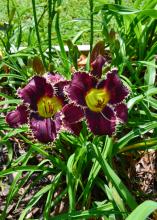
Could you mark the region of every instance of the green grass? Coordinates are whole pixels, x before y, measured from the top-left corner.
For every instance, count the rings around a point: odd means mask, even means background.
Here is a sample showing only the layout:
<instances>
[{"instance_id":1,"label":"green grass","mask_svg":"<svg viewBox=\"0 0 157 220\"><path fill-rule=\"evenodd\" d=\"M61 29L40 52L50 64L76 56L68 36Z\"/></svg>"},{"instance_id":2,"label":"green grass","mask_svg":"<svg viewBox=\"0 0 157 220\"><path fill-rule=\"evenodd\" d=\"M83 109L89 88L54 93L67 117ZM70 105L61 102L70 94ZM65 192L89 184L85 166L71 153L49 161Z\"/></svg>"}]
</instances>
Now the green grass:
<instances>
[{"instance_id":1,"label":"green grass","mask_svg":"<svg viewBox=\"0 0 157 220\"><path fill-rule=\"evenodd\" d=\"M78 40L77 44L89 44L90 38L90 18L89 5L88 1L84 0L80 0L78 5L78 0L65 0L61 7L59 9L61 14L60 17L60 24L61 32L63 39L65 43L69 38L71 40L77 36L75 35L81 36ZM31 1L26 0L22 1L22 6L20 1L18 0L14 0L14 2L16 6L16 10L20 15L20 20L22 25L23 31L23 45L26 45L27 38L29 31L29 27L33 26L32 25L32 8ZM101 31L101 16L95 16L95 24L94 22L95 33L94 38L95 42L99 40L102 36ZM2 9L0 13L0 20L3 24L3 22L8 22L7 9L7 0L5 0L0 2L0 8ZM46 5L46 2L42 0L37 0L35 5L38 5L37 10L38 16L41 15L44 10L44 5ZM41 33L45 36L44 32L46 31L47 27L47 13L45 13L44 18L41 22L40 25L41 29ZM58 44L55 29L53 24L52 35L52 41L54 45ZM19 20L18 16L15 22L15 23ZM10 5L12 5L11 2L10 0Z\"/></svg>"}]
</instances>

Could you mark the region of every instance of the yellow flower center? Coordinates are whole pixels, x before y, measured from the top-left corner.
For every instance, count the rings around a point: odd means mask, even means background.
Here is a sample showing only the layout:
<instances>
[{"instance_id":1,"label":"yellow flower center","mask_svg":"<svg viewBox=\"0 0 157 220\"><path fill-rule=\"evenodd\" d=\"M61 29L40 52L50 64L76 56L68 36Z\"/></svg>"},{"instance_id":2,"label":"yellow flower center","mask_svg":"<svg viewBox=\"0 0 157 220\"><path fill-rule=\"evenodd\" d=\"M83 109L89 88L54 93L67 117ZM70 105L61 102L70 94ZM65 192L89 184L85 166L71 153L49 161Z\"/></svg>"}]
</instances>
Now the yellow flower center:
<instances>
[{"instance_id":1,"label":"yellow flower center","mask_svg":"<svg viewBox=\"0 0 157 220\"><path fill-rule=\"evenodd\" d=\"M39 115L45 118L47 118L51 117L56 113L62 109L62 104L59 98L55 97L49 98L51 97L45 96L44 96L40 98L37 104L37 108Z\"/></svg>"},{"instance_id":2,"label":"yellow flower center","mask_svg":"<svg viewBox=\"0 0 157 220\"><path fill-rule=\"evenodd\" d=\"M108 102L110 98L110 96L108 92L104 89L96 89L94 88L90 90L87 94L85 98L86 103L90 110L94 111L95 112L101 112L105 106Z\"/></svg>"}]
</instances>

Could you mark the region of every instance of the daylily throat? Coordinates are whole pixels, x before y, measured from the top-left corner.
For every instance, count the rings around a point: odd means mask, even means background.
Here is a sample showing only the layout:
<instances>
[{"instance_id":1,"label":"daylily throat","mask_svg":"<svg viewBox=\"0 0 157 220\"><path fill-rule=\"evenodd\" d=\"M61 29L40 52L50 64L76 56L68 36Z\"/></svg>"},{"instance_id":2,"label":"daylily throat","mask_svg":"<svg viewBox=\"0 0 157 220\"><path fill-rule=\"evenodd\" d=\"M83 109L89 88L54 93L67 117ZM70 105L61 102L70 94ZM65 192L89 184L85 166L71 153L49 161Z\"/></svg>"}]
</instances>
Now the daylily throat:
<instances>
[{"instance_id":1,"label":"daylily throat","mask_svg":"<svg viewBox=\"0 0 157 220\"><path fill-rule=\"evenodd\" d=\"M85 99L86 103L90 110L94 111L95 112L101 112L108 102L110 98L110 96L108 92L104 89L97 89L93 88L88 91L86 97L85 95Z\"/></svg>"},{"instance_id":2,"label":"daylily throat","mask_svg":"<svg viewBox=\"0 0 157 220\"><path fill-rule=\"evenodd\" d=\"M56 96L52 97L44 96L40 98L37 104L37 108L39 115L45 118L49 118L51 117L55 114L62 109L62 104L59 98L55 97Z\"/></svg>"}]
</instances>

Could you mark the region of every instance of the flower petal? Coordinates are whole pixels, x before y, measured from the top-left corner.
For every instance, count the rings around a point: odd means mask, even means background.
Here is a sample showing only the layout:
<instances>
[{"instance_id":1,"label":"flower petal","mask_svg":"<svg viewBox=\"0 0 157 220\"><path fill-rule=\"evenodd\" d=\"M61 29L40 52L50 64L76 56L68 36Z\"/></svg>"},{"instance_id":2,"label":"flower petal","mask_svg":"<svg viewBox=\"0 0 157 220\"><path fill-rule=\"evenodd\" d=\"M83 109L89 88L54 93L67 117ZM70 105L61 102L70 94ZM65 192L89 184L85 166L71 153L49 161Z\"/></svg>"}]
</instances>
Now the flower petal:
<instances>
[{"instance_id":1,"label":"flower petal","mask_svg":"<svg viewBox=\"0 0 157 220\"><path fill-rule=\"evenodd\" d=\"M44 87L44 96L52 97L54 93L54 91L52 85L48 83L46 83Z\"/></svg>"},{"instance_id":2,"label":"flower petal","mask_svg":"<svg viewBox=\"0 0 157 220\"><path fill-rule=\"evenodd\" d=\"M122 103L116 106L115 107L114 111L116 112L116 115L121 122L123 123L127 122L128 118L128 110L126 104Z\"/></svg>"},{"instance_id":3,"label":"flower petal","mask_svg":"<svg viewBox=\"0 0 157 220\"><path fill-rule=\"evenodd\" d=\"M32 113L30 117L30 127L32 130L34 135L40 142L45 143L51 142L55 140L57 134L56 131L56 126L54 121L50 118L43 118L39 117L36 113Z\"/></svg>"},{"instance_id":4,"label":"flower petal","mask_svg":"<svg viewBox=\"0 0 157 220\"><path fill-rule=\"evenodd\" d=\"M78 123L69 124L71 123L66 123L64 124L65 128L71 132L72 133L76 135L79 135L82 129L82 122L76 122Z\"/></svg>"},{"instance_id":5,"label":"flower petal","mask_svg":"<svg viewBox=\"0 0 157 220\"><path fill-rule=\"evenodd\" d=\"M56 126L56 131L59 132L61 128L62 124L62 116L61 111L59 112L57 112L54 117L54 121Z\"/></svg>"},{"instance_id":6,"label":"flower petal","mask_svg":"<svg viewBox=\"0 0 157 220\"><path fill-rule=\"evenodd\" d=\"M10 127L18 127L23 124L27 123L28 114L27 107L23 105L21 105L17 107L16 110L9 112L6 117L6 122L8 123Z\"/></svg>"},{"instance_id":7,"label":"flower petal","mask_svg":"<svg viewBox=\"0 0 157 220\"><path fill-rule=\"evenodd\" d=\"M87 109L86 108L86 113L87 123L91 132L92 132L96 135L107 135L111 136L115 131L116 122L116 118L114 113L112 109L110 107L106 106L103 110L103 111L98 113L96 112L92 112L91 110Z\"/></svg>"},{"instance_id":8,"label":"flower petal","mask_svg":"<svg viewBox=\"0 0 157 220\"><path fill-rule=\"evenodd\" d=\"M62 110L64 117L63 119L65 119L63 120L67 122L65 123L71 123L69 124L79 122L82 118L83 120L84 115L84 111L80 108L82 107L77 106L72 103L70 104L68 104L64 106Z\"/></svg>"},{"instance_id":9,"label":"flower petal","mask_svg":"<svg viewBox=\"0 0 157 220\"><path fill-rule=\"evenodd\" d=\"M48 96L52 96L53 94L53 89L51 85L47 83L46 84L46 79L43 77L38 76L34 76L24 88L19 90L18 93L19 97L23 99L25 103L31 104L30 105L30 107L34 110L38 109L37 108L37 102L41 96L42 97L44 95Z\"/></svg>"},{"instance_id":10,"label":"flower petal","mask_svg":"<svg viewBox=\"0 0 157 220\"><path fill-rule=\"evenodd\" d=\"M54 83L54 88L56 96L60 98L65 105L67 103L67 99L66 92L67 89L70 84L70 82L66 80L58 82L55 84Z\"/></svg>"},{"instance_id":11,"label":"flower petal","mask_svg":"<svg viewBox=\"0 0 157 220\"><path fill-rule=\"evenodd\" d=\"M102 74L102 70L104 63L105 65L106 59L101 55L97 56L97 58L91 63L92 71L91 69L91 74L96 77L101 78Z\"/></svg>"},{"instance_id":12,"label":"flower petal","mask_svg":"<svg viewBox=\"0 0 157 220\"><path fill-rule=\"evenodd\" d=\"M69 97L72 101L74 101L78 104L86 107L85 96L87 92L88 91L96 85L97 81L95 78L84 72L76 72L73 77L71 84L68 89L68 93Z\"/></svg>"},{"instance_id":13,"label":"flower petal","mask_svg":"<svg viewBox=\"0 0 157 220\"><path fill-rule=\"evenodd\" d=\"M121 102L126 98L129 93L129 92L128 88L124 86L118 75L116 70L114 68L110 74L110 71L107 75L107 79L102 81L98 84L97 88L105 88L110 94L110 99L109 103L112 104L117 104Z\"/></svg>"},{"instance_id":14,"label":"flower petal","mask_svg":"<svg viewBox=\"0 0 157 220\"><path fill-rule=\"evenodd\" d=\"M75 104L73 103L69 104L68 104L64 106L62 110L63 116L63 127L76 135L79 135L82 129L82 122L79 121L82 120L84 116L84 112L81 108L80 106L73 105Z\"/></svg>"},{"instance_id":15,"label":"flower petal","mask_svg":"<svg viewBox=\"0 0 157 220\"><path fill-rule=\"evenodd\" d=\"M49 72L44 75L44 76L48 81L54 85L54 84L59 82L60 81L64 81L64 78L60 75L57 73L53 73L53 74Z\"/></svg>"}]
</instances>

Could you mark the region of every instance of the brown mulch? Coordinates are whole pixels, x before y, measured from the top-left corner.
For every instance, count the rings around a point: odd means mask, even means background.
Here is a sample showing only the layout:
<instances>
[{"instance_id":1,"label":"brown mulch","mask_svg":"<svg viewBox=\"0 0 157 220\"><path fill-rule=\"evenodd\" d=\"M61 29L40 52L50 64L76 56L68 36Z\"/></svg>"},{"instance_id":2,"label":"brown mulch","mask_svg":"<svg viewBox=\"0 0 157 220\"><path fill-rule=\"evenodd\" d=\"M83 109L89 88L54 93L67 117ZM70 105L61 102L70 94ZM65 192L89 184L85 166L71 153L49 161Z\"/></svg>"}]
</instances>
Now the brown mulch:
<instances>
[{"instance_id":1,"label":"brown mulch","mask_svg":"<svg viewBox=\"0 0 157 220\"><path fill-rule=\"evenodd\" d=\"M126 153L122 154L118 157L116 157L114 161L115 169L116 169L119 176L123 181L134 196L139 204L145 201L146 200L150 200L157 201L157 151L153 150L150 150L146 151L138 151L130 153ZM156 212L148 219L153 220L157 220L157 214Z\"/></svg>"}]
</instances>

